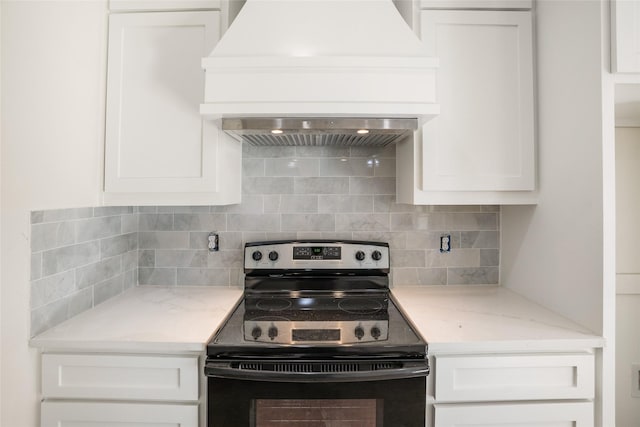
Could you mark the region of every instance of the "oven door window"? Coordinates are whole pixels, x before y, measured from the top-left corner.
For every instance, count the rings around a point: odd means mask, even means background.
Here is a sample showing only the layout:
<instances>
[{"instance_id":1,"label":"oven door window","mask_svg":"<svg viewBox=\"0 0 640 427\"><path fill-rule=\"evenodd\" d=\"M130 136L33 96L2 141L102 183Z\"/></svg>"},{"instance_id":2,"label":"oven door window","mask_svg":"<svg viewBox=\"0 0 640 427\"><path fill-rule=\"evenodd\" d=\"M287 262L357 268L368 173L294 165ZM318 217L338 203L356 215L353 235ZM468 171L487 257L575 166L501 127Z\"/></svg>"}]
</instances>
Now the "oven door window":
<instances>
[{"instance_id":1,"label":"oven door window","mask_svg":"<svg viewBox=\"0 0 640 427\"><path fill-rule=\"evenodd\" d=\"M383 427L383 417L382 413L383 403L382 399L253 399L251 418L255 420L255 427L293 427L326 426L362 427Z\"/></svg>"},{"instance_id":2,"label":"oven door window","mask_svg":"<svg viewBox=\"0 0 640 427\"><path fill-rule=\"evenodd\" d=\"M325 382L307 383L241 380L225 378L208 377L208 388L207 407L208 427L425 427L426 393L426 378L422 377L376 381L346 382L329 383Z\"/></svg>"}]
</instances>

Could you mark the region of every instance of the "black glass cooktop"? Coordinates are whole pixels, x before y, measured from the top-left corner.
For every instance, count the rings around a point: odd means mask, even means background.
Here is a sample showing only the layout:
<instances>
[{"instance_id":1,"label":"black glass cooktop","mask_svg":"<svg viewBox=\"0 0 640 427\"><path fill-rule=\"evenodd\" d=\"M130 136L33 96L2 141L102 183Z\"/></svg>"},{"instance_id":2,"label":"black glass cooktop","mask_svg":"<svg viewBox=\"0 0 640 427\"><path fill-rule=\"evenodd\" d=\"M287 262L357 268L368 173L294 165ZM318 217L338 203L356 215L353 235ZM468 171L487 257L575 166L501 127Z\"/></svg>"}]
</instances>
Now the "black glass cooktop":
<instances>
[{"instance_id":1,"label":"black glass cooktop","mask_svg":"<svg viewBox=\"0 0 640 427\"><path fill-rule=\"evenodd\" d=\"M309 293L288 296L276 294L270 295L247 295L244 299L244 320L269 316L275 316L293 321L343 321L369 319L381 319L388 318L388 293L377 294L327 295Z\"/></svg>"},{"instance_id":2,"label":"black glass cooktop","mask_svg":"<svg viewBox=\"0 0 640 427\"><path fill-rule=\"evenodd\" d=\"M323 356L344 357L362 355L385 357L424 357L426 353L426 343L415 331L400 310L389 292L323 294L298 292L291 295L275 294L247 294L238 304L221 328L214 334L207 347L207 355L215 357L267 357L276 356L310 357Z\"/></svg>"}]
</instances>

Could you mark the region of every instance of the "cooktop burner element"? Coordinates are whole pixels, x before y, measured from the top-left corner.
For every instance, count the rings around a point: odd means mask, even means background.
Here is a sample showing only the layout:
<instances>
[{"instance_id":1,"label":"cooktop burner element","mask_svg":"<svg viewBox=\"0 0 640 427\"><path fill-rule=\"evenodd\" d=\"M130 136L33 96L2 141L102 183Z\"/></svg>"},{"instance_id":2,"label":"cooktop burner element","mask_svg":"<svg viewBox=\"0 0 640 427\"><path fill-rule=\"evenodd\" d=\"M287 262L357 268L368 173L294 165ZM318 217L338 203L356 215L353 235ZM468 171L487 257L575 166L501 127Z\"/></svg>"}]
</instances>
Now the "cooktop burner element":
<instances>
[{"instance_id":1,"label":"cooktop burner element","mask_svg":"<svg viewBox=\"0 0 640 427\"><path fill-rule=\"evenodd\" d=\"M338 302L338 306L340 309L348 313L355 314L372 314L377 312L383 309L383 305L378 301L371 299L365 299L361 300L352 298L347 298Z\"/></svg>"},{"instance_id":2,"label":"cooktop burner element","mask_svg":"<svg viewBox=\"0 0 640 427\"><path fill-rule=\"evenodd\" d=\"M269 312L276 311L280 311L288 309L292 305L291 300L277 298L279 299L262 299L256 302L255 306L258 310L269 311Z\"/></svg>"}]
</instances>

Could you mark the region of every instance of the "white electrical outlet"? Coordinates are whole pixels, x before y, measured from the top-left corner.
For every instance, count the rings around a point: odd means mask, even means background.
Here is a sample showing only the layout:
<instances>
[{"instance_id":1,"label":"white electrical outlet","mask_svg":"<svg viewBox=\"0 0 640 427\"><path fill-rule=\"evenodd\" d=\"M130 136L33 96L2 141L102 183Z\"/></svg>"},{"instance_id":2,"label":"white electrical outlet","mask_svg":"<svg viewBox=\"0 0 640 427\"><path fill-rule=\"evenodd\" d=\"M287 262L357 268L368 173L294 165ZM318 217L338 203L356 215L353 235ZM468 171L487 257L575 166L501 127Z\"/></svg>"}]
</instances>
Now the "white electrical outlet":
<instances>
[{"instance_id":1,"label":"white electrical outlet","mask_svg":"<svg viewBox=\"0 0 640 427\"><path fill-rule=\"evenodd\" d=\"M440 236L440 252L442 253L446 253L450 252L451 248L451 236L448 234Z\"/></svg>"},{"instance_id":2,"label":"white electrical outlet","mask_svg":"<svg viewBox=\"0 0 640 427\"><path fill-rule=\"evenodd\" d=\"M640 398L640 364L632 364L631 369L631 384L632 388L631 393L632 397Z\"/></svg>"},{"instance_id":3,"label":"white electrical outlet","mask_svg":"<svg viewBox=\"0 0 640 427\"><path fill-rule=\"evenodd\" d=\"M219 237L218 233L214 232L210 232L212 233L209 233L207 242L208 250L211 252L217 252L219 249Z\"/></svg>"}]
</instances>

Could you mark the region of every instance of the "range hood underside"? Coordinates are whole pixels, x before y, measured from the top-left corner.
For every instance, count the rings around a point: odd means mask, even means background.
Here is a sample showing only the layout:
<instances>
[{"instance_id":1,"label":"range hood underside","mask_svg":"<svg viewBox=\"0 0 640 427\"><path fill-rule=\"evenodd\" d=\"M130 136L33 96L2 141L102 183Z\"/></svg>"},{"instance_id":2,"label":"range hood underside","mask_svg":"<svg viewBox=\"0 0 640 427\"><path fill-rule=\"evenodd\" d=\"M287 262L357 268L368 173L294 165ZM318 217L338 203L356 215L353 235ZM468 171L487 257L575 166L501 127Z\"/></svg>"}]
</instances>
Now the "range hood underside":
<instances>
[{"instance_id":1,"label":"range hood underside","mask_svg":"<svg viewBox=\"0 0 640 427\"><path fill-rule=\"evenodd\" d=\"M222 130L238 139L255 146L376 146L380 147L385 146L413 133L418 127L418 119L382 118L290 118L246 118L222 119Z\"/></svg>"}]
</instances>

